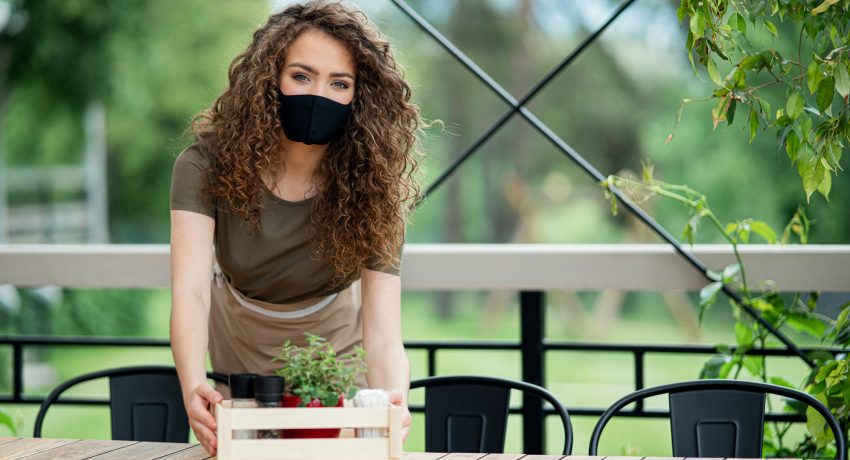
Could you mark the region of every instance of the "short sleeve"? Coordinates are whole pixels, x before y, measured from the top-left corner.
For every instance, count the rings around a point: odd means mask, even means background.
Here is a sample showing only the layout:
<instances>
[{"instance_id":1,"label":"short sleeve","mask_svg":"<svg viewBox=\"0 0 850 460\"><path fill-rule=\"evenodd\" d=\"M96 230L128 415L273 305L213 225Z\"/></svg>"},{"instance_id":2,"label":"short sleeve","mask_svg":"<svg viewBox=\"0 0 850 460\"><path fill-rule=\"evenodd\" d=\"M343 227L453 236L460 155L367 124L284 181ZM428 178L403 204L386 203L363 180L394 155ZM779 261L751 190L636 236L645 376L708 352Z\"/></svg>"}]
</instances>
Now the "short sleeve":
<instances>
[{"instance_id":1,"label":"short sleeve","mask_svg":"<svg viewBox=\"0 0 850 460\"><path fill-rule=\"evenodd\" d=\"M388 266L387 265L377 264L368 265L367 268L371 270L378 271L396 276L400 276L401 268L401 262L403 249L404 245L398 247L392 264Z\"/></svg>"},{"instance_id":2,"label":"short sleeve","mask_svg":"<svg viewBox=\"0 0 850 460\"><path fill-rule=\"evenodd\" d=\"M215 218L215 205L201 194L206 182L206 172L208 161L204 156L197 143L191 145L181 152L175 161L172 175L170 199L170 209L195 212Z\"/></svg>"}]
</instances>

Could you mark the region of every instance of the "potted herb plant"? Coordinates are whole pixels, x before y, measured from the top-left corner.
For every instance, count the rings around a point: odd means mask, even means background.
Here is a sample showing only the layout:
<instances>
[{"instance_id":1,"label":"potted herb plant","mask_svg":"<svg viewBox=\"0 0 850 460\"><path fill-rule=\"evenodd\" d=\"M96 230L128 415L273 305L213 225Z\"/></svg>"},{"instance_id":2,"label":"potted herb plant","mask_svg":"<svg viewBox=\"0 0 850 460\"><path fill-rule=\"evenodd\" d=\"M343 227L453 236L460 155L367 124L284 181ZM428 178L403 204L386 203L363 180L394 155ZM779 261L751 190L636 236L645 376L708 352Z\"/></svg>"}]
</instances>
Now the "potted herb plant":
<instances>
[{"instance_id":1,"label":"potted herb plant","mask_svg":"<svg viewBox=\"0 0 850 460\"><path fill-rule=\"evenodd\" d=\"M305 333L307 345L303 347L295 346L288 339L279 350L279 355L272 359L283 364L276 374L284 378L286 387L282 403L282 407L342 407L345 398L352 399L357 392L355 381L357 375L366 371L365 350L358 346L350 353L338 355L327 340L315 334ZM284 438L332 438L340 436L340 429L287 429L282 432Z\"/></svg>"}]
</instances>

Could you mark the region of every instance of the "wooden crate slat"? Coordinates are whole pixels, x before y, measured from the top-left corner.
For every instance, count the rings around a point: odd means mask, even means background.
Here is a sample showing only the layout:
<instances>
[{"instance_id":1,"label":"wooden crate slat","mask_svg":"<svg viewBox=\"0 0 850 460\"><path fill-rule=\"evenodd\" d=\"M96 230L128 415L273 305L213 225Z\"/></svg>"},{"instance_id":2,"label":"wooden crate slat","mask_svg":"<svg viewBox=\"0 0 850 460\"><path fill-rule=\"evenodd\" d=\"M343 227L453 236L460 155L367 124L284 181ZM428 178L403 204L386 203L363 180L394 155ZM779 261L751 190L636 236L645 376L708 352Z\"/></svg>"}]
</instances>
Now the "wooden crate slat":
<instances>
[{"instance_id":1,"label":"wooden crate slat","mask_svg":"<svg viewBox=\"0 0 850 460\"><path fill-rule=\"evenodd\" d=\"M269 408L267 409L229 409L231 425L231 429L272 429L295 428L385 428L389 426L387 408Z\"/></svg>"}]
</instances>

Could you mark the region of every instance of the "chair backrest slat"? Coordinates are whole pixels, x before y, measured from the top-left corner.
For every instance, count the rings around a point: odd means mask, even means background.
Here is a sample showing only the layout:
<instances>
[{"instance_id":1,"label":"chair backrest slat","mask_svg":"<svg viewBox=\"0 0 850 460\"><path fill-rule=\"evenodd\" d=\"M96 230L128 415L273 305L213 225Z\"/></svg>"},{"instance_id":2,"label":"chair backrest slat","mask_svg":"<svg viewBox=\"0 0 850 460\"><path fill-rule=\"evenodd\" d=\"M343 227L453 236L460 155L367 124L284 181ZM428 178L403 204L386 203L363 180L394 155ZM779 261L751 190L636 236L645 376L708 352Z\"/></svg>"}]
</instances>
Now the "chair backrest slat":
<instances>
[{"instance_id":1,"label":"chair backrest slat","mask_svg":"<svg viewBox=\"0 0 850 460\"><path fill-rule=\"evenodd\" d=\"M126 440L160 442L187 442L189 438L188 418L184 407L178 376L174 374L135 374L110 377L110 399L112 430L112 438L116 440Z\"/></svg>"},{"instance_id":2,"label":"chair backrest slat","mask_svg":"<svg viewBox=\"0 0 850 460\"><path fill-rule=\"evenodd\" d=\"M762 454L765 394L730 390L705 390L697 392L675 393L669 395L670 406L673 455L678 457L729 458L759 458Z\"/></svg>"},{"instance_id":3,"label":"chair backrest slat","mask_svg":"<svg viewBox=\"0 0 850 460\"><path fill-rule=\"evenodd\" d=\"M509 406L510 389L506 388L468 384L457 384L427 388L425 403L426 431L430 434L426 438L426 451L437 452L503 452Z\"/></svg>"}]
</instances>

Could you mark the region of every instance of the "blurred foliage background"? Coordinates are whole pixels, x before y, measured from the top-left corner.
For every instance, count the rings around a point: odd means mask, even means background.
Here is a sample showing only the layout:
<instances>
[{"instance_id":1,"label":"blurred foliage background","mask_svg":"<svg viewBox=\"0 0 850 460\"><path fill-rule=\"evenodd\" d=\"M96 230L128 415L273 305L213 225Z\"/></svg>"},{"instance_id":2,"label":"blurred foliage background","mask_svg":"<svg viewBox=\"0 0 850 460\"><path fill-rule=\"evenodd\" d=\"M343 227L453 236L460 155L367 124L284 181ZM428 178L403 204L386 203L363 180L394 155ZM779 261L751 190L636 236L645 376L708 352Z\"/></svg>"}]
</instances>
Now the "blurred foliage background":
<instances>
[{"instance_id":1,"label":"blurred foliage background","mask_svg":"<svg viewBox=\"0 0 850 460\"><path fill-rule=\"evenodd\" d=\"M248 43L253 30L287 2L258 0L223 1L0 0L0 167L7 178L24 171L86 166L93 135L87 128L87 113L101 111L106 167L95 172L105 179L106 243L169 243L169 176L175 157L191 140L183 134L192 116L209 105L225 86L227 65ZM711 104L688 104L673 141L665 145L682 99L711 95L713 83L692 73L685 47L686 28L676 20L676 0L639 0L599 40L527 105L541 120L605 174L639 173L641 161L652 161L658 179L688 185L705 193L724 222L751 216L781 229L801 203L814 222L809 241L816 244L850 243L850 180L846 174L834 178L830 204L816 194L808 205L796 171L771 134L758 136L751 145L745 123L712 128ZM414 212L409 228L409 243L660 243L658 239L625 213L613 217L598 185L518 117L504 127ZM411 5L515 97L520 97L614 10L615 1L501 0L409 0ZM508 107L387 0L356 1L390 39L426 118L444 120L448 132L433 128L422 141L427 153L421 183L426 186ZM710 311L701 331L693 329L694 293L552 293L548 303L548 337L633 342L718 342L732 339L732 317L720 307ZM168 291L12 289L0 289L0 333L168 337ZM407 338L518 338L515 295L484 292L404 293L404 329ZM16 233L11 217L1 226L3 243L87 242L86 233L65 231L53 212L68 202L90 199L83 188L63 187L62 174L34 188L3 188L6 217L40 215L36 228ZM621 363L590 357L567 357L572 373L561 362L550 366L549 385L560 396L598 405L608 404L630 389L630 374L623 375ZM48 363L46 374L28 377L27 392L44 393L60 379L113 364L171 362L167 350L103 350L33 350L27 363ZM518 378L518 357L505 353L506 366L447 353L439 372L463 371ZM702 364L660 360L653 368L648 384L696 377ZM670 202L654 201L649 212L673 234L679 234L687 219L687 211ZM625 452L663 453L670 440L630 435L632 441L611 441ZM0 350L0 391L8 391L9 350ZM593 420L577 421L577 453L582 451ZM792 47L798 37L780 25L777 41ZM697 235L697 243L722 243L719 236L707 232ZM424 356L413 355L414 377L424 372ZM798 362L778 365L793 375L803 375ZM93 409L81 409L56 421L79 419ZM413 433L408 449L421 445L421 435ZM35 410L24 408L25 431ZM102 432L67 433L67 426L60 434L102 436ZM671 320L673 310L686 313L683 320Z\"/></svg>"}]
</instances>

